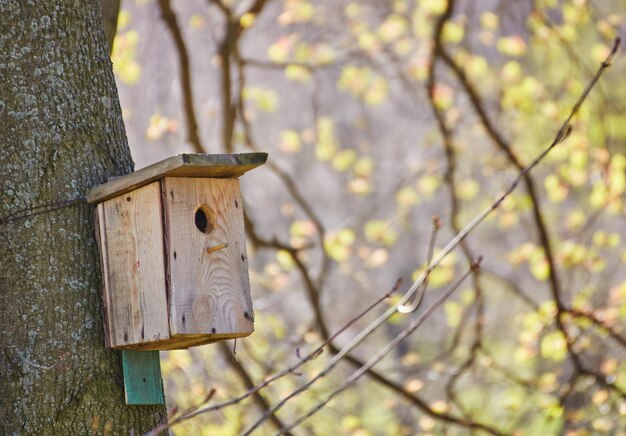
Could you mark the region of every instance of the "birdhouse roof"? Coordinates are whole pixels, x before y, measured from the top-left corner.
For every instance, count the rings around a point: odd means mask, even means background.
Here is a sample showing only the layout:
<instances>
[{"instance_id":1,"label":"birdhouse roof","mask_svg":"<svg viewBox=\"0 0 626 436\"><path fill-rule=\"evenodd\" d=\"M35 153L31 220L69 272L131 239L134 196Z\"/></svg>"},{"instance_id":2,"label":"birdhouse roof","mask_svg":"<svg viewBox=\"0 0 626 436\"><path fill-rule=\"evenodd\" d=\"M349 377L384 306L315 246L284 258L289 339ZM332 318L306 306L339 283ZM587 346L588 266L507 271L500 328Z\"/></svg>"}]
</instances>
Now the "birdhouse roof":
<instances>
[{"instance_id":1,"label":"birdhouse roof","mask_svg":"<svg viewBox=\"0 0 626 436\"><path fill-rule=\"evenodd\" d=\"M148 166L127 175L114 178L106 183L96 187L87 193L87 199L88 203L98 203L123 194L165 177L189 177L212 178L235 178L265 163L267 159L267 153L259 152L255 153L229 154L179 154Z\"/></svg>"}]
</instances>

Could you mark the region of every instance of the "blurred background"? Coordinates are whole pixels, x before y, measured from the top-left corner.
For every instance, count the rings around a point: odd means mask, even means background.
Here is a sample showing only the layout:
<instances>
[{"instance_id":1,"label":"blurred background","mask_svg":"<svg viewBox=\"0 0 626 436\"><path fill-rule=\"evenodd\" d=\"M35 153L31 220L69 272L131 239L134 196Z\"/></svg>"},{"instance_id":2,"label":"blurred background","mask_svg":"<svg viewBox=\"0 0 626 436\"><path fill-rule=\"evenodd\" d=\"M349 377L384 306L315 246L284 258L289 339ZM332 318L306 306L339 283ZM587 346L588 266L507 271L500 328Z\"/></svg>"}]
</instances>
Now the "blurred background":
<instances>
[{"instance_id":1,"label":"blurred background","mask_svg":"<svg viewBox=\"0 0 626 436\"><path fill-rule=\"evenodd\" d=\"M172 417L201 402L215 388L210 404L232 399L299 360L403 279L401 289L332 341L320 357L238 404L189 419L171 429L174 435L235 435L247 430L269 407L321 370L338 350L399 298L426 265L435 215L443 221L434 245L435 254L467 223L509 187L521 169L548 146L624 28L625 1L557 0L514 1L492 0L254 0L122 0L112 57L130 145L137 169L181 152L227 153L268 151L268 164L242 177L256 331L248 338L161 354L166 399ZM428 305L481 255L483 265L424 324L353 385L294 430L294 434L410 435L415 434L490 434L549 435L626 434L626 268L624 198L626 187L626 62L620 53L572 122L573 131L464 242L432 272L422 307ZM412 321L423 308L412 314L396 314L329 374L262 424L257 434L273 434L328 395Z\"/></svg>"}]
</instances>

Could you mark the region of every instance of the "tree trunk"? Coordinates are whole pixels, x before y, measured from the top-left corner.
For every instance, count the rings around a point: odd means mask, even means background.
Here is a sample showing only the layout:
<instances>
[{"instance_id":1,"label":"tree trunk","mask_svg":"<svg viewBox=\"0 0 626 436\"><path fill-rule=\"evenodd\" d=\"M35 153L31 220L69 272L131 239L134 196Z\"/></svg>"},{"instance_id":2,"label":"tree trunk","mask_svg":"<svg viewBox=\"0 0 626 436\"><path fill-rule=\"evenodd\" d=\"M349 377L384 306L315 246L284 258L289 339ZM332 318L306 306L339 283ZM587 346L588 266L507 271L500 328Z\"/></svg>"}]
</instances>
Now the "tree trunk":
<instances>
[{"instance_id":1,"label":"tree trunk","mask_svg":"<svg viewBox=\"0 0 626 436\"><path fill-rule=\"evenodd\" d=\"M120 5L120 0L100 0L103 19L104 29L106 37L108 48L109 54L111 53L116 32Z\"/></svg>"},{"instance_id":2,"label":"tree trunk","mask_svg":"<svg viewBox=\"0 0 626 436\"><path fill-rule=\"evenodd\" d=\"M132 167L98 2L64 1L0 1L0 393L0 434L76 435L81 434L127 434L147 430L165 417L165 407L126 407L124 400L119 353L104 349L101 313L101 283L91 208L82 199L89 189L113 176L128 173Z\"/></svg>"}]
</instances>

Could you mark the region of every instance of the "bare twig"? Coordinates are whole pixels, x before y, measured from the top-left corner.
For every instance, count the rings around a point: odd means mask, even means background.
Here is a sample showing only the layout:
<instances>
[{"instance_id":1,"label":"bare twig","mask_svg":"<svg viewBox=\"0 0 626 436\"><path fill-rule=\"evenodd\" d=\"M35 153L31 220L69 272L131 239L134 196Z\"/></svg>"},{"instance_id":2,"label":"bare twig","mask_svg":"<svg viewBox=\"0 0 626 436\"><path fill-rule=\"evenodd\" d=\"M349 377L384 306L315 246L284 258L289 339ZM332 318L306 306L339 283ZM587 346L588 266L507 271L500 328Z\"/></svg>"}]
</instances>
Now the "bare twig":
<instances>
[{"instance_id":1,"label":"bare twig","mask_svg":"<svg viewBox=\"0 0 626 436\"><path fill-rule=\"evenodd\" d=\"M495 202L480 213L453 238L432 261L395 306L391 307L363 330L345 346L330 360L325 368L306 384L307 388L332 370L344 356L357 346L397 311L398 307L407 303L422 285L433 269L437 267L446 256L455 248L481 223L495 210L499 207L502 203L516 188L519 184L547 155L553 148L565 139L570 128L570 122L604 71L609 65L619 46L620 40L616 39L615 46L607 58L602 64L594 77L585 89L553 140L551 144L528 165L522 168L507 190L497 198ZM292 393L273 406L271 410L272 413L283 407L287 401L293 397ZM269 417L269 413L266 413L253 424L246 434L248 434L260 425L263 421ZM599 374L589 373L597 378Z\"/></svg>"},{"instance_id":2,"label":"bare twig","mask_svg":"<svg viewBox=\"0 0 626 436\"><path fill-rule=\"evenodd\" d=\"M417 291L414 297L405 304L397 308L400 313L412 313L418 308L422 300L428 285L428 275L422 285ZM442 225L441 219L439 217L435 216L432 221L432 228L428 246L428 250L426 260L427 265L431 263L434 254L434 250L438 233Z\"/></svg>"},{"instance_id":3,"label":"bare twig","mask_svg":"<svg viewBox=\"0 0 626 436\"><path fill-rule=\"evenodd\" d=\"M315 212L313 208L298 189L296 184L291 176L279 166L272 162L268 162L267 166L281 181L291 196L315 227L316 231L317 240L321 254L321 267L316 279L314 287L307 287L310 297L319 300L320 292L330 264L330 259L326 254L324 250L324 242L326 231L321 219ZM243 96L243 91L245 88L245 75L244 70L245 64L238 50L235 50L233 54L237 63L239 71L239 84L238 109L241 123L243 127L244 137L245 144L252 150L259 150L253 138L252 129L248 120L245 115L245 102ZM321 316L316 316L319 325L325 325L321 320ZM313 282L307 270L305 279Z\"/></svg>"},{"instance_id":4,"label":"bare twig","mask_svg":"<svg viewBox=\"0 0 626 436\"><path fill-rule=\"evenodd\" d=\"M238 403L253 395L275 381L287 375L296 373L297 369L307 362L317 358L332 341L385 300L389 298L401 286L401 280L398 280L392 289L368 306L357 315L349 320L335 333L314 350L299 359L297 363L279 372L268 378L261 383L252 387L242 395L222 403L202 408L211 398L206 399L201 403L183 412L177 417L168 421L163 423L146 434L146 436L154 436L168 428L199 415L209 412L219 410ZM228 357L230 359L230 352Z\"/></svg>"},{"instance_id":5,"label":"bare twig","mask_svg":"<svg viewBox=\"0 0 626 436\"><path fill-rule=\"evenodd\" d=\"M248 392L254 391L251 396L253 400L262 411L266 411L270 409L270 405L266 398L260 394L258 390L255 391L255 385L250 375L243 365L234 357L225 341L221 341L218 345L219 350L223 358L228 364L238 375L242 381ZM280 429L284 425L279 417L275 414L270 414L269 419L275 427Z\"/></svg>"},{"instance_id":6,"label":"bare twig","mask_svg":"<svg viewBox=\"0 0 626 436\"><path fill-rule=\"evenodd\" d=\"M208 0L209 3L218 7L224 16L226 22L223 36L219 48L221 64L222 115L222 139L224 150L228 153L234 152L233 141L233 134L236 120L237 108L232 96L233 90L232 70L231 59L234 53L238 53L238 47L239 41L245 30L241 23L240 18L221 0ZM261 13L265 5L267 0L255 0L248 10L244 13L255 16Z\"/></svg>"},{"instance_id":7,"label":"bare twig","mask_svg":"<svg viewBox=\"0 0 626 436\"><path fill-rule=\"evenodd\" d=\"M442 40L443 29L446 22L451 18L454 1L450 1L446 10L438 19L433 34L433 46L427 81L427 90L428 100L435 116L442 139L447 163L447 168L444 176L450 194L451 226L455 233L459 232L461 225L459 221L460 205L456 190L456 180L457 154L453 142L453 133L446 123L443 111L437 105L435 99L436 71L437 62L440 58L443 45ZM456 406L467 419L468 414L458 399L455 388L457 383L465 373L472 368L476 360L478 350L482 342L484 307L483 291L480 281L480 276L478 272L472 276L472 286L475 297L471 306L464 309L461 321L457 327L450 346L447 352L451 353L456 350L461 341L461 336L463 332L467 331L465 327L471 308L476 307L476 312L474 318L474 334L469 354L452 377L446 382L445 391L450 401ZM460 247L469 262L475 257L466 241L461 241Z\"/></svg>"},{"instance_id":8,"label":"bare twig","mask_svg":"<svg viewBox=\"0 0 626 436\"><path fill-rule=\"evenodd\" d=\"M192 146L195 152L200 153L206 152L202 145L198 131L198 125L194 110L194 105L189 57L187 48L179 25L175 13L172 8L169 0L158 0L161 16L173 39L175 50L178 56L181 80L181 86L183 101L184 116L187 128L187 140Z\"/></svg>"},{"instance_id":9,"label":"bare twig","mask_svg":"<svg viewBox=\"0 0 626 436\"><path fill-rule=\"evenodd\" d=\"M313 415L321 409L331 400L357 381L367 370L375 365L379 362L403 340L413 333L436 309L454 293L467 277L479 268L480 258L469 267L469 269L444 291L441 294L434 302L391 341L387 344L364 365L356 371L349 377L338 387L331 392L326 398L318 403L302 416L296 420L280 430L279 434L283 434L292 429ZM307 389L316 380L317 376L291 394L289 396L295 396ZM244 434L248 434L257 427L253 426Z\"/></svg>"},{"instance_id":10,"label":"bare twig","mask_svg":"<svg viewBox=\"0 0 626 436\"><path fill-rule=\"evenodd\" d=\"M621 345L626 348L626 337L621 335L609 324L604 321L594 313L589 311L585 311L578 309L570 309L566 311L571 314L573 317L585 319L589 321L598 328L602 330L608 334L614 340Z\"/></svg>"}]
</instances>

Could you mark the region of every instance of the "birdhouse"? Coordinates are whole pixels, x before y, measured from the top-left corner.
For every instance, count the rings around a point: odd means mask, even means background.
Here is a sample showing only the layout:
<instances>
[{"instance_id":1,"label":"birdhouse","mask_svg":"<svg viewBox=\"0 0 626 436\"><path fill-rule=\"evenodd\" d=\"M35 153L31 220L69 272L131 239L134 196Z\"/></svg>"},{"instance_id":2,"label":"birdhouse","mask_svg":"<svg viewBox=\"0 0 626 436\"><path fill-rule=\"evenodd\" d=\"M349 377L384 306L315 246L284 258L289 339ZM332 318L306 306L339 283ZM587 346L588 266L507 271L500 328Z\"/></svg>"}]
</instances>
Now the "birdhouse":
<instances>
[{"instance_id":1,"label":"birdhouse","mask_svg":"<svg viewBox=\"0 0 626 436\"><path fill-rule=\"evenodd\" d=\"M242 201L237 177L266 162L265 152L233 155L183 154L169 158L125 176L116 178L90 191L87 198L90 203L96 203L96 229L102 265L105 336L106 346L117 349L150 350L182 349L221 340L247 336L253 332L253 315L249 284Z\"/></svg>"}]
</instances>

